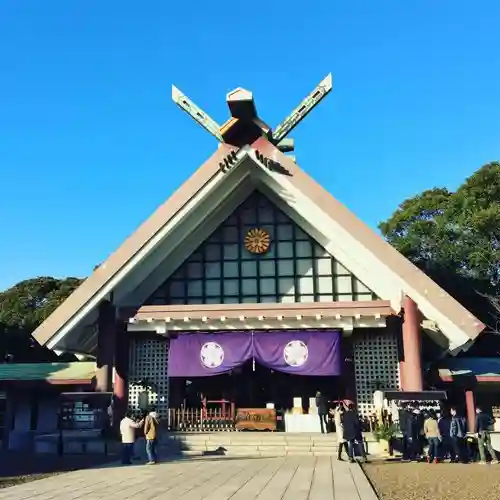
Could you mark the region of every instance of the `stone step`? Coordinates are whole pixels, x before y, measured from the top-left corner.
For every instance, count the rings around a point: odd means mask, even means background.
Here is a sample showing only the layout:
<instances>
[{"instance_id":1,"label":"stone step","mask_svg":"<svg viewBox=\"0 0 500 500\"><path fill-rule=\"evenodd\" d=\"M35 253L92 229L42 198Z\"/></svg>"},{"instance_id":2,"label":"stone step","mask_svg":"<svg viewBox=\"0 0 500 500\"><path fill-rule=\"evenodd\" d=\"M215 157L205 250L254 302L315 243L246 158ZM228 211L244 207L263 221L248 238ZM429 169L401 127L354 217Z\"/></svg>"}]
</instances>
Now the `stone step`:
<instances>
[{"instance_id":1,"label":"stone step","mask_svg":"<svg viewBox=\"0 0 500 500\"><path fill-rule=\"evenodd\" d=\"M229 452L241 450L246 451L250 450L259 451L279 451L324 452L334 452L338 449L336 445L318 447L314 446L279 445L273 444L250 444L232 444L222 445L220 446ZM219 446L200 444L194 444L190 445L187 445L177 448L166 445L160 445L160 449L176 451L198 451L202 452L211 451L215 451Z\"/></svg>"},{"instance_id":2,"label":"stone step","mask_svg":"<svg viewBox=\"0 0 500 500\"><path fill-rule=\"evenodd\" d=\"M226 456L241 457L269 457L292 456L304 456L308 457L319 456L336 456L337 452L336 450L328 451L312 451L276 449L261 450L255 449L249 449L242 447L237 450L229 450L223 453ZM188 457L199 456L215 455L217 454L204 451L194 450L183 450L176 453L170 453L161 449L159 451L159 456L184 456ZM146 458L145 453L140 452L139 454L142 458Z\"/></svg>"},{"instance_id":3,"label":"stone step","mask_svg":"<svg viewBox=\"0 0 500 500\"><path fill-rule=\"evenodd\" d=\"M237 442L235 441L249 442L263 441L270 442L315 442L319 443L336 441L336 434L332 433L324 435L318 433L314 434L270 433L261 432L257 433L249 432L217 432L215 433L172 433L162 435L161 439L172 441L207 442L213 441L220 442ZM373 440L373 436L369 433L364 433L364 439L368 441Z\"/></svg>"},{"instance_id":4,"label":"stone step","mask_svg":"<svg viewBox=\"0 0 500 500\"><path fill-rule=\"evenodd\" d=\"M206 449L213 449L220 446L224 447L233 446L285 446L291 447L314 448L320 449L325 448L338 447L337 440L333 438L327 439L309 439L291 438L269 439L266 437L253 436L252 438L244 438L242 439L237 436L220 436L207 438L203 437L198 437L191 439L173 439L169 437L163 437L160 441L160 446L182 449L193 449L199 447Z\"/></svg>"},{"instance_id":5,"label":"stone step","mask_svg":"<svg viewBox=\"0 0 500 500\"><path fill-rule=\"evenodd\" d=\"M251 457L260 456L336 456L338 449L338 444L334 433L329 435L313 434L261 433L223 432L225 433L173 433L160 436L159 450L160 454L170 454L191 456L216 454L218 447L224 448L224 454L230 456L247 456ZM366 445L369 453L376 455L380 453L380 447L370 434L365 434ZM137 449L144 448L143 444L138 444Z\"/></svg>"},{"instance_id":6,"label":"stone step","mask_svg":"<svg viewBox=\"0 0 500 500\"><path fill-rule=\"evenodd\" d=\"M225 456L234 457L272 457L293 456L316 457L333 457L337 455L336 449L318 451L318 450L287 449L284 447L268 447L265 449L258 449L251 447L242 447L226 450L224 453ZM174 453L170 450L164 450L160 448L159 455L163 457L171 456L190 457L213 455L218 455L212 450L182 450ZM138 454L142 459L146 458L145 452L141 448L137 448Z\"/></svg>"},{"instance_id":7,"label":"stone step","mask_svg":"<svg viewBox=\"0 0 500 500\"><path fill-rule=\"evenodd\" d=\"M326 443L336 442L336 437L332 435L327 437L315 436L285 435L277 436L262 434L243 435L239 433L219 433L221 434L209 435L209 436L201 434L200 435L182 436L169 435L161 437L161 441L176 442L203 443L248 443L275 443L279 444L284 443L315 444L320 445Z\"/></svg>"},{"instance_id":8,"label":"stone step","mask_svg":"<svg viewBox=\"0 0 500 500\"><path fill-rule=\"evenodd\" d=\"M282 439L321 440L336 439L336 433L320 434L322 433L296 433L274 432L220 432L204 433L192 432L190 433L169 433L164 435L170 438L179 440L192 439L217 439L223 436L226 437L237 437L243 439L253 439L257 437L260 439Z\"/></svg>"}]
</instances>

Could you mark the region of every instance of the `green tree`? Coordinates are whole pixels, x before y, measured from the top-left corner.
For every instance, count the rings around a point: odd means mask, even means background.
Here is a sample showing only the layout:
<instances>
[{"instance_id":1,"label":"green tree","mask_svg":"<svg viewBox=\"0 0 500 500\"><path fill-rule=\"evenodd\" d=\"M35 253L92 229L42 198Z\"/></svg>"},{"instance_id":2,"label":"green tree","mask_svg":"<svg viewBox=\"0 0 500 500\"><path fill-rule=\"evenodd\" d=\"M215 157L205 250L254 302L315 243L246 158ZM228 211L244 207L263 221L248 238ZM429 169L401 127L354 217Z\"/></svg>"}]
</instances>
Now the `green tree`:
<instances>
[{"instance_id":1,"label":"green tree","mask_svg":"<svg viewBox=\"0 0 500 500\"><path fill-rule=\"evenodd\" d=\"M471 280L497 294L500 288L500 162L492 162L482 167L470 177L454 193L442 188L431 189L403 202L390 218L379 225L379 229L388 241L418 266L431 274L452 274Z\"/></svg>"},{"instance_id":2,"label":"green tree","mask_svg":"<svg viewBox=\"0 0 500 500\"><path fill-rule=\"evenodd\" d=\"M22 281L5 291L0 293L0 322L7 327L32 332L44 320L78 287L82 280L78 278L57 279L52 277L40 277Z\"/></svg>"},{"instance_id":3,"label":"green tree","mask_svg":"<svg viewBox=\"0 0 500 500\"><path fill-rule=\"evenodd\" d=\"M56 358L55 354L39 345L31 336L32 331L59 306L73 291L83 281L78 278L72 278L58 279L50 277L39 277L23 281L0 293L0 363L6 360L18 362L35 362L50 361Z\"/></svg>"},{"instance_id":4,"label":"green tree","mask_svg":"<svg viewBox=\"0 0 500 500\"><path fill-rule=\"evenodd\" d=\"M493 329L497 330L493 317L499 313L494 306L496 299L500 294L500 162L492 162L483 166L470 177L454 192L441 188L430 189L403 202L389 219L379 225L379 229L387 240L404 255L425 272Z\"/></svg>"},{"instance_id":5,"label":"green tree","mask_svg":"<svg viewBox=\"0 0 500 500\"><path fill-rule=\"evenodd\" d=\"M5 362L45 362L56 361L58 358L56 354L48 349L39 345L32 337L28 331L0 324L0 363Z\"/></svg>"},{"instance_id":6,"label":"green tree","mask_svg":"<svg viewBox=\"0 0 500 500\"><path fill-rule=\"evenodd\" d=\"M448 207L453 194L444 188L434 188L404 201L390 218L379 225L379 229L387 240L399 251L422 269L432 268L436 265L447 265L451 260L450 249L445 236L445 221L443 216Z\"/></svg>"},{"instance_id":7,"label":"green tree","mask_svg":"<svg viewBox=\"0 0 500 500\"><path fill-rule=\"evenodd\" d=\"M493 162L482 167L465 182L456 192L451 199L446 213L448 232L455 244L455 260L460 263L462 273L469 277L487 282L498 295L500 284L500 163Z\"/></svg>"}]
</instances>

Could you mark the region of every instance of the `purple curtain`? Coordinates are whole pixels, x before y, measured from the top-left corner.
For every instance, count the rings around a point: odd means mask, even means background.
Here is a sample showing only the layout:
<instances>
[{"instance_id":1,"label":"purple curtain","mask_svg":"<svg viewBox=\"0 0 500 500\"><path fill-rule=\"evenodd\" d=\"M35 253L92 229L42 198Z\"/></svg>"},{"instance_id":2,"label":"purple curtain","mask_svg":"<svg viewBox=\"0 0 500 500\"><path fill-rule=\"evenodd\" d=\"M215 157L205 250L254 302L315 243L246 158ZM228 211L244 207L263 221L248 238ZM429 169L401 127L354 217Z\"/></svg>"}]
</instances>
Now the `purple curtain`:
<instances>
[{"instance_id":1,"label":"purple curtain","mask_svg":"<svg viewBox=\"0 0 500 500\"><path fill-rule=\"evenodd\" d=\"M315 376L337 376L341 374L342 361L341 356L341 331L330 331L326 330L316 331L287 331L254 332L253 342L254 354L256 362L274 370L292 374Z\"/></svg>"},{"instance_id":2,"label":"purple curtain","mask_svg":"<svg viewBox=\"0 0 500 500\"><path fill-rule=\"evenodd\" d=\"M252 359L253 351L252 347L253 343L251 332L204 333L198 332L194 333L183 333L170 340L170 346L168 368L168 376L175 377L196 377L211 376L226 373L241 365L247 360Z\"/></svg>"}]
</instances>

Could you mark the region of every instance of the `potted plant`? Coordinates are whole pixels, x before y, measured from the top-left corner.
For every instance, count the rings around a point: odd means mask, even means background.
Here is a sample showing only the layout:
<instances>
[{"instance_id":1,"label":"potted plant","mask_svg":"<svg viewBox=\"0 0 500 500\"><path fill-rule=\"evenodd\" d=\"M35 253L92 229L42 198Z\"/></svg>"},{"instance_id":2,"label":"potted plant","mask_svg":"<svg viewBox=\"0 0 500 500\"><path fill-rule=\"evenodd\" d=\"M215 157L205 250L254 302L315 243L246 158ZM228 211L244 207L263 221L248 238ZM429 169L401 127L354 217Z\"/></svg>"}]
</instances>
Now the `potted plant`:
<instances>
[{"instance_id":1,"label":"potted plant","mask_svg":"<svg viewBox=\"0 0 500 500\"><path fill-rule=\"evenodd\" d=\"M376 426L373 432L375 439L381 444L382 450L386 455L390 455L392 452L392 442L397 430L395 425L391 423L384 422Z\"/></svg>"}]
</instances>

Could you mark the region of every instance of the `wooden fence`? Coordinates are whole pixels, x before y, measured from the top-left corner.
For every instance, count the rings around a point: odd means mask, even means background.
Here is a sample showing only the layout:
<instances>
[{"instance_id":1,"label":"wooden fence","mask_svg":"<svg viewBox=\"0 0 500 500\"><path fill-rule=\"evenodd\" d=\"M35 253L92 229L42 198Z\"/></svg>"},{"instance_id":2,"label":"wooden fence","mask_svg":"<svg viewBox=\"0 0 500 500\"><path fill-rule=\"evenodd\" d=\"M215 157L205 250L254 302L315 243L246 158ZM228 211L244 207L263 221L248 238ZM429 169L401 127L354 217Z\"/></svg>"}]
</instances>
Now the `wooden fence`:
<instances>
[{"instance_id":1,"label":"wooden fence","mask_svg":"<svg viewBox=\"0 0 500 500\"><path fill-rule=\"evenodd\" d=\"M169 408L167 415L167 426L170 431L187 432L198 432L235 431L235 419L236 415L234 406L224 405L222 407L210 408ZM372 432L377 425L375 415L370 417L361 419L361 427L364 432Z\"/></svg>"},{"instance_id":2,"label":"wooden fence","mask_svg":"<svg viewBox=\"0 0 500 500\"><path fill-rule=\"evenodd\" d=\"M234 420L234 409L208 408L169 408L167 417L168 427L171 431L197 432L208 431L235 431Z\"/></svg>"}]
</instances>

